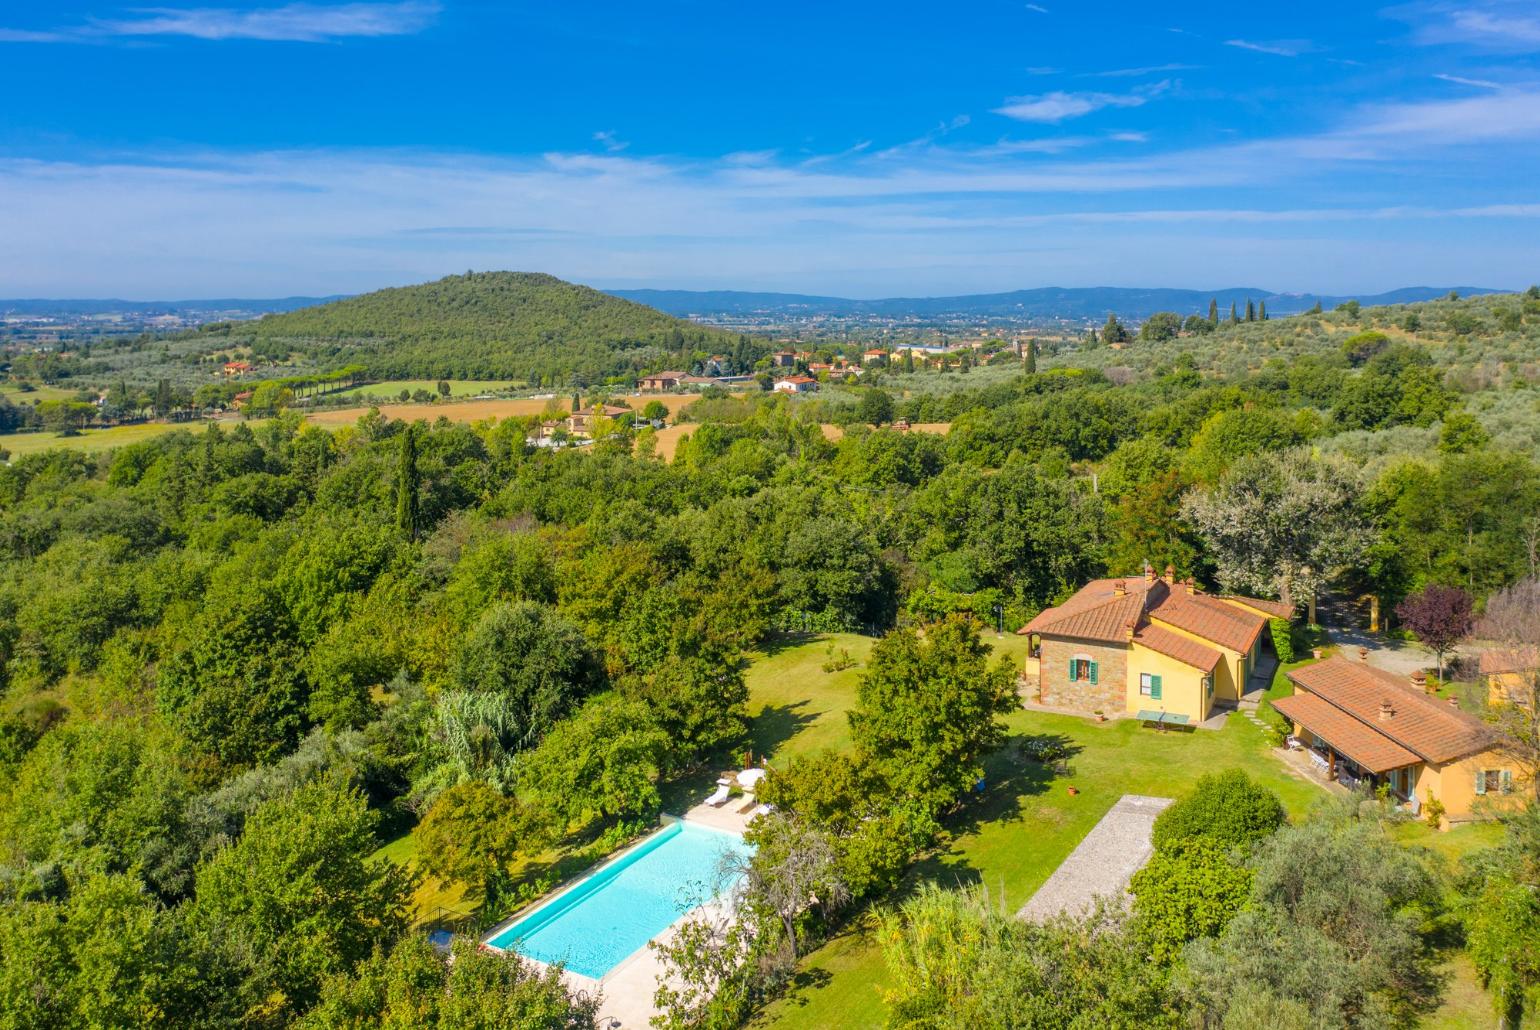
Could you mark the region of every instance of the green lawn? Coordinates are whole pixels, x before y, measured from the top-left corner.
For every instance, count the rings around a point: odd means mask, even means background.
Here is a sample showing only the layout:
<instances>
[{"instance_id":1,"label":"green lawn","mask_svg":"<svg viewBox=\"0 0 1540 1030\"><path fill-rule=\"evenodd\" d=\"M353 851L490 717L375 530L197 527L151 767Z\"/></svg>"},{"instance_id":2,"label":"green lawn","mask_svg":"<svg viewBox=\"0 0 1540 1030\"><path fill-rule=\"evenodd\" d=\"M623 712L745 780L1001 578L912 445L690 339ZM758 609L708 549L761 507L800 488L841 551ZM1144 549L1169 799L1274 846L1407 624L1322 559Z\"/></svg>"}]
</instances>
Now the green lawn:
<instances>
[{"instance_id":1,"label":"green lawn","mask_svg":"<svg viewBox=\"0 0 1540 1030\"><path fill-rule=\"evenodd\" d=\"M387 398L392 401L396 400L402 389L414 394L419 388L437 396L437 380L395 380L357 387L349 390L326 394L322 397L327 403L357 400L367 396ZM478 381L474 380L448 380L452 398L463 398L506 391L512 386L523 385L509 380Z\"/></svg>"},{"instance_id":2,"label":"green lawn","mask_svg":"<svg viewBox=\"0 0 1540 1030\"><path fill-rule=\"evenodd\" d=\"M12 456L19 457L55 448L76 449L94 453L142 441L179 429L201 430L200 423L145 423L81 431L78 435L66 437L50 432L0 434L0 448L10 452Z\"/></svg>"},{"instance_id":3,"label":"green lawn","mask_svg":"<svg viewBox=\"0 0 1540 1030\"><path fill-rule=\"evenodd\" d=\"M41 384L34 384L31 390L21 390L21 384L13 382L0 384L0 392L14 404L33 404L43 401L72 399L78 391L77 389Z\"/></svg>"},{"instance_id":4,"label":"green lawn","mask_svg":"<svg viewBox=\"0 0 1540 1030\"><path fill-rule=\"evenodd\" d=\"M1262 731L1243 718L1233 715L1224 730L1161 734L1128 719L1099 724L1075 717L1020 711L1007 718L1011 742L988 762L987 788L951 824L949 836L915 867L909 882L927 879L949 885L981 884L1008 911L1021 906L1120 796L1126 793L1181 796L1207 771L1240 767L1277 792L1293 817L1301 817L1328 795L1315 784L1293 774L1271 754ZM821 669L828 646L847 647L854 658L869 653L870 640L836 635L794 642L760 657L749 675L756 747L773 758L791 756L824 746L845 747L850 740L841 714L853 701L859 667L832 674ZM804 961L792 991L756 1018L755 1027L870 1027L886 1019L881 993L888 980L880 948L872 936L871 919L864 917ZM1409 842L1425 844L1452 857L1491 841L1495 828L1475 825L1439 835L1415 824L1397 831ZM1486 1000L1471 978L1456 976L1437 1025L1455 1027L1485 1007ZM1018 752L1023 739L1046 735L1060 737L1075 751L1062 772L1024 760ZM1009 635L997 641L991 633L984 639L1018 662L1019 638ZM1071 783L1080 790L1074 797L1066 789Z\"/></svg>"}]
</instances>

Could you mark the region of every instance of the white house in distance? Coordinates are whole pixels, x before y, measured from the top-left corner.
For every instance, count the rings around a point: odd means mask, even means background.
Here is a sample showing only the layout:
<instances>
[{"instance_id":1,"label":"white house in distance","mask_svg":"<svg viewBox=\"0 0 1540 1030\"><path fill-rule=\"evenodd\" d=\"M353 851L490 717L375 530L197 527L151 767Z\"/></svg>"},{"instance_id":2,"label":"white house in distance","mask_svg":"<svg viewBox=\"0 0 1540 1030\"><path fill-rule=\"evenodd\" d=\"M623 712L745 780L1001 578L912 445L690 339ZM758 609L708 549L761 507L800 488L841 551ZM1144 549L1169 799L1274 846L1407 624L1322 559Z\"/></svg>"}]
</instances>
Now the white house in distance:
<instances>
[{"instance_id":1,"label":"white house in distance","mask_svg":"<svg viewBox=\"0 0 1540 1030\"><path fill-rule=\"evenodd\" d=\"M779 380L774 385L773 389L780 392L801 394L815 391L819 388L817 380L808 376L796 375Z\"/></svg>"}]
</instances>

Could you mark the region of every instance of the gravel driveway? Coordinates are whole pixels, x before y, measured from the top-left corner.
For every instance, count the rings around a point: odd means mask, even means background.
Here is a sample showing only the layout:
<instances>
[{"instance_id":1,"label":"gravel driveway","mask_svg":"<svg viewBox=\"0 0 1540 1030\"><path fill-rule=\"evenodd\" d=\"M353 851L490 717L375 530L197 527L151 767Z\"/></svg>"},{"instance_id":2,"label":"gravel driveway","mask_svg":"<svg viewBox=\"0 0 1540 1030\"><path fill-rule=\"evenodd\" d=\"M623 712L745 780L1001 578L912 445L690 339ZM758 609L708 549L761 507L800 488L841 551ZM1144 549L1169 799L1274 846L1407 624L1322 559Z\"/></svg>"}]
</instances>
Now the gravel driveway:
<instances>
[{"instance_id":1,"label":"gravel driveway","mask_svg":"<svg viewBox=\"0 0 1540 1030\"><path fill-rule=\"evenodd\" d=\"M1122 896L1132 876L1146 863L1152 853L1151 836L1156 818L1174 799L1128 794L1119 799L1024 906L1016 913L1017 918L1041 921L1062 913L1079 914L1089 909L1097 896Z\"/></svg>"}]
</instances>

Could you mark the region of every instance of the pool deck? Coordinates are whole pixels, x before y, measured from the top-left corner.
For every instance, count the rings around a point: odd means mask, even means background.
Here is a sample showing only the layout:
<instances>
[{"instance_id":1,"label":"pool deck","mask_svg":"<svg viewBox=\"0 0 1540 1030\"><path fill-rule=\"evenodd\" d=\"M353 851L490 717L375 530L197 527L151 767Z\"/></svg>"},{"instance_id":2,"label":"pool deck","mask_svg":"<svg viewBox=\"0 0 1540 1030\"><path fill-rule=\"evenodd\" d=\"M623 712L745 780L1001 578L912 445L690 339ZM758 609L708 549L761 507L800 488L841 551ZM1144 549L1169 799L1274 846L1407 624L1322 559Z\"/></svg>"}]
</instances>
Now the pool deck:
<instances>
[{"instance_id":1,"label":"pool deck","mask_svg":"<svg viewBox=\"0 0 1540 1030\"><path fill-rule=\"evenodd\" d=\"M564 969L561 975L570 992L602 996L597 1023L606 1030L629 1030L649 1027L651 1018L658 1013L652 1001L663 967L654 948L646 945L625 958L602 977L597 979ZM685 813L682 821L741 835L748 826L747 799L735 797L720 809L698 804ZM521 910L500 923L481 939L487 942L536 908L548 903L592 874L624 856L649 838L644 839L612 856L534 904ZM698 913L717 919L724 914L720 902L711 902L684 915L655 938L656 942L665 943L672 939L680 922ZM521 955L522 960L544 969L546 964ZM674 817L664 816L664 823L674 821Z\"/></svg>"}]
</instances>

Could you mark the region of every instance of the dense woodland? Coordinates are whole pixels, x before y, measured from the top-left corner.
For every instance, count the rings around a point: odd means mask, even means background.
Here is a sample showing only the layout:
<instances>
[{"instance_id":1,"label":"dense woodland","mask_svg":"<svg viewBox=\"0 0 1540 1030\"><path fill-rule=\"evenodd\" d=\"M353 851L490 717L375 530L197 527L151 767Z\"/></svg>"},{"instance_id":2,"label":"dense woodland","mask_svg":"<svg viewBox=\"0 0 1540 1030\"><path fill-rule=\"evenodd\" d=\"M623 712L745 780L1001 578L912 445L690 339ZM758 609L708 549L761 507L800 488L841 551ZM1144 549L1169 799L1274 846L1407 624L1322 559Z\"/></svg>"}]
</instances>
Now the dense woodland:
<instances>
[{"instance_id":1,"label":"dense woodland","mask_svg":"<svg viewBox=\"0 0 1540 1030\"><path fill-rule=\"evenodd\" d=\"M694 789L745 743L746 653L787 633L848 629L879 635L851 720L854 751L800 764L765 785L778 813L756 825L745 921L735 927L696 926L667 957L687 986L664 997L670 1026L731 1026L783 987L801 955L858 905L883 898L932 842L1002 736L997 719L1015 704L1011 669L988 663L978 620L1019 624L1090 577L1168 564L1208 585L1295 599L1304 607L1319 590L1379 597L1385 611L1430 586L1460 587L1476 604L1540 574L1539 297L1508 297L1216 327L1194 336L1032 355L1035 371L997 365L943 374L890 370L814 400L706 398L671 463L617 423L589 449L534 450L521 420L474 426L367 418L335 434L286 415L257 426L177 432L100 456L53 450L0 467L0 1024L11 1026L586 1026L594 1006L515 962L465 950L447 967L411 925L412 872L374 851L414 828L428 873L467 885L486 916L501 915L550 884L513 871L555 846L599 858L650 826L666 799ZM1534 996L1540 970L1516 960L1540 933L1534 822L1515 821L1510 843L1454 877L1385 842L1378 817L1355 808L1290 827L1264 791L1224 781L1177 810L1156 861L1214 872L1176 899L1139 889L1136 910L1036 929L1001 918L981 896L925 891L889 910L897 1026L1179 1025L1374 1026L1403 1025L1438 993L1426 960L1432 934L1469 934L1473 956L1510 1013ZM404 374L569 374L566 357L640 332L610 302L497 330L530 344L515 364L483 369L441 363L494 318L483 308L384 340L371 357ZM262 332L337 338L339 363L375 326L296 313L258 322ZM1253 997L1234 978L1267 966L1281 938L1311 977L1281 978ZM569 342L550 328L590 314L594 336ZM946 436L890 429L899 418L953 424ZM400 293L404 325L434 294ZM847 425L833 443L818 422Z\"/></svg>"}]
</instances>

